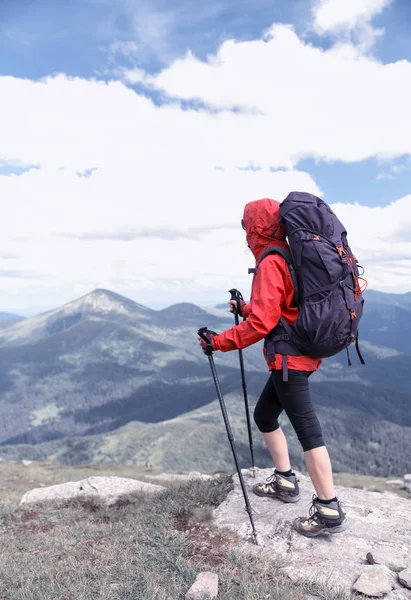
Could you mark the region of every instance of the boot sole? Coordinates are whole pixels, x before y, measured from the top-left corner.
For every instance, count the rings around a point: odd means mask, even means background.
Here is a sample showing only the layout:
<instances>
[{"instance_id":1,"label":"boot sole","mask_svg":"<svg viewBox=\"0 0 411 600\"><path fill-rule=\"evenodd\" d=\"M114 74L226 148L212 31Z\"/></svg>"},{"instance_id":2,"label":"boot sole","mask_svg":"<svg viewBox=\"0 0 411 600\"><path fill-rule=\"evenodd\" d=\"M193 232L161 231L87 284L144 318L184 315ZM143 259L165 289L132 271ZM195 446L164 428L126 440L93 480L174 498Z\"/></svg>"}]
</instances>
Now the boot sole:
<instances>
[{"instance_id":1,"label":"boot sole","mask_svg":"<svg viewBox=\"0 0 411 600\"><path fill-rule=\"evenodd\" d=\"M263 492L258 492L260 491L253 489L253 493L260 497L263 497L280 500L285 503L295 503L299 501L300 499L300 495L297 496L283 497L273 494L267 494Z\"/></svg>"},{"instance_id":2,"label":"boot sole","mask_svg":"<svg viewBox=\"0 0 411 600\"><path fill-rule=\"evenodd\" d=\"M313 538L321 535L325 533L331 535L343 532L347 530L350 525L346 519L341 525L331 528L326 528L322 529L317 532L309 533L311 532L305 532L301 530L293 523L293 528L299 533L307 537Z\"/></svg>"}]
</instances>

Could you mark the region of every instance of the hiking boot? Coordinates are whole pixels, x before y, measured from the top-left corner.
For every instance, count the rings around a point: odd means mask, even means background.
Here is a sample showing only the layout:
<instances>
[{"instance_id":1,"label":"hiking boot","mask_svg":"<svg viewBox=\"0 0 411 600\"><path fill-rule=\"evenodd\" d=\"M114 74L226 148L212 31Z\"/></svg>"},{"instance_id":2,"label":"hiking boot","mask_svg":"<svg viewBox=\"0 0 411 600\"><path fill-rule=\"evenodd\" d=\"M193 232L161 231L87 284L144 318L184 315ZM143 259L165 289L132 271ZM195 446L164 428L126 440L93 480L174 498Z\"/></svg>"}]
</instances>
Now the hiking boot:
<instances>
[{"instance_id":1,"label":"hiking boot","mask_svg":"<svg viewBox=\"0 0 411 600\"><path fill-rule=\"evenodd\" d=\"M294 503L299 501L300 497L298 482L295 474L292 474L289 478L275 472L263 482L254 485L252 489L255 494L262 497L268 497L278 499L286 503Z\"/></svg>"},{"instance_id":2,"label":"hiking boot","mask_svg":"<svg viewBox=\"0 0 411 600\"><path fill-rule=\"evenodd\" d=\"M324 533L334 534L344 531L348 528L348 522L344 513L338 500L332 502L328 504L324 504L320 503L318 498L314 496L309 512L309 518L300 517L296 519L293 524L294 529L306 537L316 537Z\"/></svg>"}]
</instances>

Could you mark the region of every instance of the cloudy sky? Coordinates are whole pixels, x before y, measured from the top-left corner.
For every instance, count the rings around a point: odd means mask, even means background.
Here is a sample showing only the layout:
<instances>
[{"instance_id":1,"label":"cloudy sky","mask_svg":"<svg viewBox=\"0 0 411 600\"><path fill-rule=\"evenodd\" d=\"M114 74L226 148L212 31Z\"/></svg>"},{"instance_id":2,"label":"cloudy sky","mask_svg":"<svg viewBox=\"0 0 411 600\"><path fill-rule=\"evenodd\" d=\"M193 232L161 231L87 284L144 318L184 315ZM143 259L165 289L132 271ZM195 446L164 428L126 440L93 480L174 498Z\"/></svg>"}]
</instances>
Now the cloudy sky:
<instances>
[{"instance_id":1,"label":"cloudy sky","mask_svg":"<svg viewBox=\"0 0 411 600\"><path fill-rule=\"evenodd\" d=\"M28 313L59 305L102 286L154 307L186 300L202 304L226 301L229 287L239 287L247 296L250 284L247 268L253 265L239 224L245 202L267 196L281 201L291 189L315 193L330 202L348 229L351 246L364 265L372 288L384 291L411 291L411 2L405 0L212 0L204 4L187 0L72 0L69 4L52 0L1 0L0 7L0 198L2 209L0 225L0 309Z\"/></svg>"}]
</instances>

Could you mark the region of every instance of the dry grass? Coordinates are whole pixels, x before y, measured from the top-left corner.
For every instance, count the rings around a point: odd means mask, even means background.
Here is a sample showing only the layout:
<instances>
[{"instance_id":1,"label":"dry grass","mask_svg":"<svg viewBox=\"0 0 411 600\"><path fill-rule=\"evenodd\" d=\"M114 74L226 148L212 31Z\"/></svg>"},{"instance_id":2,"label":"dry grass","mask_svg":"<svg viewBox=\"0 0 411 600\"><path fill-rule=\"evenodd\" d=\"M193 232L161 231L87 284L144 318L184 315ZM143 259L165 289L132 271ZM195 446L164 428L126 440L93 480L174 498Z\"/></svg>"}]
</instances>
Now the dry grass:
<instances>
[{"instance_id":1,"label":"dry grass","mask_svg":"<svg viewBox=\"0 0 411 600\"><path fill-rule=\"evenodd\" d=\"M94 501L80 501L41 506L16 508L9 504L0 506L0 600L177 600L183 598L200 570L212 570L219 573L219 600L305 600L309 593L320 592L309 587L297 586L281 576L276 566L249 556L242 555L235 550L235 538L231 533L214 530L210 519L212 510L225 498L232 486L230 477L222 477L217 480L192 482L171 488L156 496L132 496L114 508L104 508ZM326 600L341 600L338 594L323 593L320 597Z\"/></svg>"}]
</instances>

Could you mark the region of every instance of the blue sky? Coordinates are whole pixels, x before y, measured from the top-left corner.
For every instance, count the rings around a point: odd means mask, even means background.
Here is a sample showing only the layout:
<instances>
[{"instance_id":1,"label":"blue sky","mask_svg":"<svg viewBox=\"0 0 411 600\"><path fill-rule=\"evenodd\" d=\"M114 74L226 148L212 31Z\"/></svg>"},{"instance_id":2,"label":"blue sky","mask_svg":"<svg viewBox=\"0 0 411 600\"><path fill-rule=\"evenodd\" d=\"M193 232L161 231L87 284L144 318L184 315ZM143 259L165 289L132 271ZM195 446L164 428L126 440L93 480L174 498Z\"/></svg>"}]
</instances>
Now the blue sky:
<instances>
[{"instance_id":1,"label":"blue sky","mask_svg":"<svg viewBox=\"0 0 411 600\"><path fill-rule=\"evenodd\" d=\"M249 40L257 38L274 22L292 24L300 35L317 46L327 48L333 41L333 36L319 36L310 28L311 6L307 0L228 0L199 5L190 1L74 0L68 3L51 0L3 0L0 6L0 74L35 79L62 72L69 75L110 80L116 68L137 65L150 73L157 73L190 48L201 60L216 52L221 43L228 39ZM302 160L299 166L313 175L329 201L343 202L355 200L370 206L384 205L408 193L411 188L411 161L407 157L383 163L374 159L352 164L339 161L333 162ZM374 19L373 26L385 29L385 35L378 40L373 49L374 57L383 62L392 62L405 59L411 60L411 3L406 0L395 0L394 4ZM129 42L138 45L138 55L127 56L120 49L120 45ZM157 100L158 96L152 91L151 96Z\"/></svg>"},{"instance_id":2,"label":"blue sky","mask_svg":"<svg viewBox=\"0 0 411 600\"><path fill-rule=\"evenodd\" d=\"M347 24L350 15L342 14L337 25L320 13L321 6L331 5L344 11L345 0L230 0L200 4L187 0L73 0L67 3L50 0L3 0L0 4L0 80L10 98L5 121L15 123L0 145L0 183L17 203L28 197L22 187L36 193L26 211L41 220L42 239L17 231L9 235L1 272L10 285L16 284L12 274L19 272L19 291L0 295L0 309L26 306L49 307L87 291L89 287L111 287L148 304L158 303L150 273L172 246L161 248L158 262L147 259L145 274L139 279L131 275L127 257L138 251L138 239L155 238L156 218L161 214L161 229L179 227L172 209L187 170L196 171L186 144L193 144L193 157L204 157L205 170L196 174L197 181L204 177L215 196L222 190L239 198L232 206L239 215L245 194L281 196L287 185L305 185L331 203L376 208L388 207L411 193L411 149L395 120L395 113L401 111L409 90L394 77L411 62L411 4L406 0L376 0L382 7ZM174 194L156 216L143 204L144 220L127 218L127 206L117 219L111 219L109 205L113 198L101 201L102 191L125 179L124 189L133 190L141 159L147 160L151 141L161 137L158 167L165 181L174 179ZM187 279L158 270L153 276L165 281L162 304L183 299L218 301L225 286L218 271L218 258L207 274L193 263ZM371 86L379 87L374 65L384 66L386 85L383 100L380 92L367 100L372 119L363 132L361 120L346 133L359 111L367 115L361 79L345 71L345 52L359 74L366 67ZM283 84L288 72L304 74L295 61L307 59L310 68L310 54L326 73L331 59L341 72L327 90L325 75L313 73L312 82L289 80L290 87ZM393 255L405 258L392 285L383 274L375 276L374 288L396 291L411 289L408 249L396 247ZM317 90L319 101L330 91L330 104L321 106L313 121L321 124L321 111L332 125L322 128L318 141L309 111L301 121L298 100L304 108L307 91L314 108L318 82L325 87ZM247 114L269 114L271 93L280 110L286 110L290 93L290 113L283 118L290 126L283 129L277 115L260 128L259 119L249 123ZM62 265L62 257L73 251L90 256L89 279ZM222 213L220 199L209 206L207 230L222 223L232 228L232 209ZM61 249L59 267L45 267L44 235ZM74 197L63 199L71 185L85 207L90 202L90 220L76 218ZM98 265L89 239L101 239L102 263L116 265L108 274ZM228 232L226 242L218 238L216 257L228 243L232 253L240 238ZM207 136L216 123L203 114L221 118L224 143L220 149L218 128ZM180 237L171 232L174 255L194 251L179 248ZM341 101L332 92L337 82L343 93L345 79L350 93ZM121 147L123 134L126 138L122 158L112 152L111 141ZM259 170L248 173L245 187L240 174L247 165L255 165ZM151 161L143 170L156 172L155 145ZM190 206L191 193L187 182L182 206ZM405 240L400 217L389 238L395 239L396 226ZM129 111L131 133L120 118ZM225 147L226 139L238 135L238 142ZM114 250L113 239L130 240L128 248L120 241ZM186 226L198 227L196 212ZM138 191L138 198L148 197L149 188ZM137 125L133 120L136 113L145 115ZM144 103L153 99L157 112ZM364 249L375 246L371 236ZM195 248L196 260L201 262L199 248ZM238 115L235 127L229 114ZM68 216L62 224L57 220L62 214ZM180 128L185 132L178 148ZM222 79L218 65L223 65L225 74ZM109 84L104 88L95 84L100 81ZM255 69L246 64L255 59ZM97 142L100 129L104 129L101 140ZM43 87L31 85L41 80ZM119 119L119 127L109 123ZM385 240L382 231L376 238Z\"/></svg>"}]
</instances>

